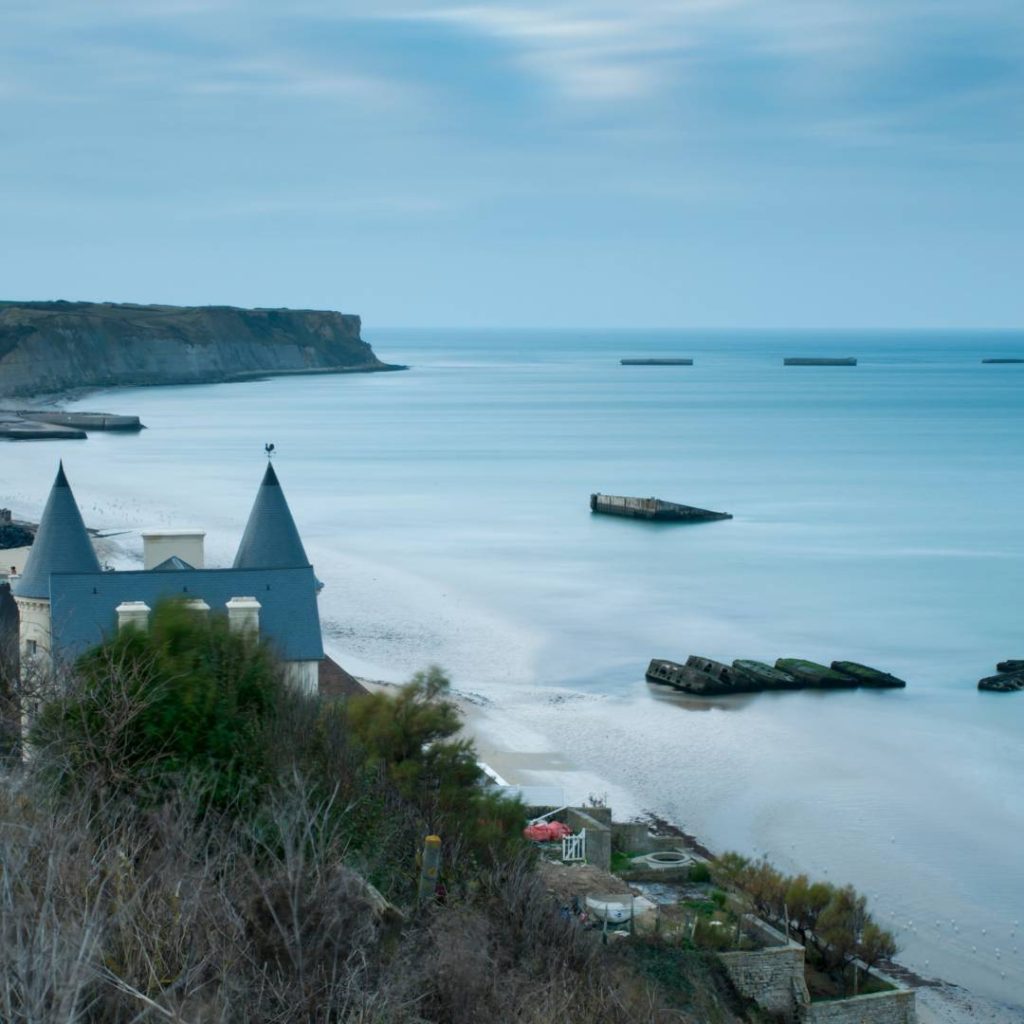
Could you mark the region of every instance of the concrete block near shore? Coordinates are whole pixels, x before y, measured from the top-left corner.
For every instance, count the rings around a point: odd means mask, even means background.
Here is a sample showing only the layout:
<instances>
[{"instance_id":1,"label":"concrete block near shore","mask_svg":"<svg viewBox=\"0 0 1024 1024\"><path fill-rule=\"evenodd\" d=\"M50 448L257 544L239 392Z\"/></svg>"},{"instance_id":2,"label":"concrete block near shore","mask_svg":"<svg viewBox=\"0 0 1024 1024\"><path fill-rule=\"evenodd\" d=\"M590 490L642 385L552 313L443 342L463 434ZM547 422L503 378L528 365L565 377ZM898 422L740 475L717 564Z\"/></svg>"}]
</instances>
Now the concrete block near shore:
<instances>
[{"instance_id":1,"label":"concrete block near shore","mask_svg":"<svg viewBox=\"0 0 1024 1024\"><path fill-rule=\"evenodd\" d=\"M784 366L857 366L857 359L853 357L788 357L784 359Z\"/></svg>"},{"instance_id":2,"label":"concrete block near shore","mask_svg":"<svg viewBox=\"0 0 1024 1024\"><path fill-rule=\"evenodd\" d=\"M121 415L98 412L75 412L32 410L19 410L18 415L29 421L85 430L112 431L127 431L132 432L144 429L138 416Z\"/></svg>"}]
</instances>

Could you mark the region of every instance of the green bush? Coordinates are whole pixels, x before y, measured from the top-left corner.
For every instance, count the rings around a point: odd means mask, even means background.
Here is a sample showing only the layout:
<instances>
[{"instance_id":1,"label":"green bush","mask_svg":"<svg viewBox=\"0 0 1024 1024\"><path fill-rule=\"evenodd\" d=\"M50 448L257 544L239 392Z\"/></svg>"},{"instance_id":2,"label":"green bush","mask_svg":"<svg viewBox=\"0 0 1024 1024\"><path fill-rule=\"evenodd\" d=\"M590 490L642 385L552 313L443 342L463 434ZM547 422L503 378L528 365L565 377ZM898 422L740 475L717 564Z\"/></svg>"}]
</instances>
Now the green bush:
<instances>
[{"instance_id":1,"label":"green bush","mask_svg":"<svg viewBox=\"0 0 1024 1024\"><path fill-rule=\"evenodd\" d=\"M694 863L690 867L688 877L690 882L697 883L709 883L711 880L711 874L707 863L702 861Z\"/></svg>"},{"instance_id":2,"label":"green bush","mask_svg":"<svg viewBox=\"0 0 1024 1024\"><path fill-rule=\"evenodd\" d=\"M450 697L450 682L439 667L435 666L415 674L410 682L394 693L378 692L352 698L334 713L341 715L352 741L360 745L369 765L381 771L406 801L415 806L431 831L443 837L450 857L461 857L488 866L530 853L521 833L527 815L521 802L482 788L483 777L472 741L458 736L462 726L461 713Z\"/></svg>"},{"instance_id":3,"label":"green bush","mask_svg":"<svg viewBox=\"0 0 1024 1024\"><path fill-rule=\"evenodd\" d=\"M281 671L268 649L253 638L232 632L223 617L197 615L179 602L166 602L154 609L148 633L130 627L80 657L66 694L43 708L30 733L31 745L53 766L64 785L79 785L84 783L139 799L156 798L186 778L200 787L212 804L223 807L246 802L269 780L267 730L283 689Z\"/></svg>"}]
</instances>

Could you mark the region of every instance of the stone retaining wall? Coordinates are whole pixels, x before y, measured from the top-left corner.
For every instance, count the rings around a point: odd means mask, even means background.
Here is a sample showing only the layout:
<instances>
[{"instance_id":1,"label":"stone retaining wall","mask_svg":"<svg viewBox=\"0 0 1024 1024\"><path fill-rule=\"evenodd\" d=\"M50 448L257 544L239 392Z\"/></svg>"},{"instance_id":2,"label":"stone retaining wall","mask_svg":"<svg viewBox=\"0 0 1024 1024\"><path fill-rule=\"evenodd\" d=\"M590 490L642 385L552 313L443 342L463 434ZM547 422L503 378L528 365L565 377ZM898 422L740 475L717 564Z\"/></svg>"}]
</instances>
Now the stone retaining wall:
<instances>
[{"instance_id":1,"label":"stone retaining wall","mask_svg":"<svg viewBox=\"0 0 1024 1024\"><path fill-rule=\"evenodd\" d=\"M788 942L783 945L756 951L731 952L720 954L720 958L737 990L770 1013L776 1014L788 1021L800 1021L800 1011L810 1002L804 977L804 948L797 943Z\"/></svg>"},{"instance_id":2,"label":"stone retaining wall","mask_svg":"<svg viewBox=\"0 0 1024 1024\"><path fill-rule=\"evenodd\" d=\"M894 991L870 994L846 999L815 1003L807 1007L803 1020L805 1024L917 1024L915 993L907 988Z\"/></svg>"}]
</instances>

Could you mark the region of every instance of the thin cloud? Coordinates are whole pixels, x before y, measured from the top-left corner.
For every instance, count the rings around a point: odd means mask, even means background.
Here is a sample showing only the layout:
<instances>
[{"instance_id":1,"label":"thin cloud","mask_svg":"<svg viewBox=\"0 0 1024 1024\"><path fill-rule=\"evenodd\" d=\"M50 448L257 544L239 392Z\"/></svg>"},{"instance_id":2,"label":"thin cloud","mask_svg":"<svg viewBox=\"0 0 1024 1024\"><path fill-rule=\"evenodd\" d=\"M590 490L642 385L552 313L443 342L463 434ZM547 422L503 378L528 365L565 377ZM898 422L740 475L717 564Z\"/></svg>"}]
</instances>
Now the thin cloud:
<instances>
[{"instance_id":1,"label":"thin cloud","mask_svg":"<svg viewBox=\"0 0 1024 1024\"><path fill-rule=\"evenodd\" d=\"M660 18L653 18L642 8L586 14L575 8L484 6L442 8L401 17L450 25L465 32L481 35L511 45L514 58L524 70L545 80L569 100L609 101L640 98L655 92L667 82L662 61L686 47L679 32L669 35L655 31Z\"/></svg>"},{"instance_id":2,"label":"thin cloud","mask_svg":"<svg viewBox=\"0 0 1024 1024\"><path fill-rule=\"evenodd\" d=\"M753 100L776 101L789 108L791 116L821 122L826 116L816 106L835 105L837 123L867 116L857 105L870 106L878 69L912 65L916 58L943 59L930 51L938 34L956 36L964 28L988 28L993 38L1002 39L1014 25L1024 33L1024 12L1008 0L976 0L969 10L953 0L891 0L885 3L846 0L812 3L789 0L593 0L587 3L522 0L518 3L422 4L403 10L386 10L378 16L450 26L454 31L491 40L507 48L509 65L549 88L552 99L594 107L615 102L639 104L666 98L685 101L693 89L709 84L718 92L749 89ZM887 105L901 107L902 97L887 97ZM913 114L913 101L906 102L908 116ZM1014 45L1018 57L1024 47Z\"/></svg>"},{"instance_id":3,"label":"thin cloud","mask_svg":"<svg viewBox=\"0 0 1024 1024\"><path fill-rule=\"evenodd\" d=\"M406 92L393 80L371 75L320 68L295 56L278 55L258 60L232 60L205 67L195 78L182 87L184 91L204 95L241 95L291 97L304 97L314 99L354 100L366 105L381 107L398 105L406 98Z\"/></svg>"}]
</instances>

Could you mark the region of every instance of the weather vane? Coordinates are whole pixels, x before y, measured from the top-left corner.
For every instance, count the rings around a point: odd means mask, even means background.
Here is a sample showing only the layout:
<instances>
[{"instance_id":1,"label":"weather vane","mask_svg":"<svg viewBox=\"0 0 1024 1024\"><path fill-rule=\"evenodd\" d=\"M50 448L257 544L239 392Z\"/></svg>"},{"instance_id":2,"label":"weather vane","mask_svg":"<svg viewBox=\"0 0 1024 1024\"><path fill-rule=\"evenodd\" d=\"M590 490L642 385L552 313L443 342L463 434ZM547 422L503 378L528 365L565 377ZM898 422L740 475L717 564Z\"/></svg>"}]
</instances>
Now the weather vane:
<instances>
[{"instance_id":1,"label":"weather vane","mask_svg":"<svg viewBox=\"0 0 1024 1024\"><path fill-rule=\"evenodd\" d=\"M272 443L266 443L264 447L268 459L272 459L275 452L275 445Z\"/></svg>"}]
</instances>

